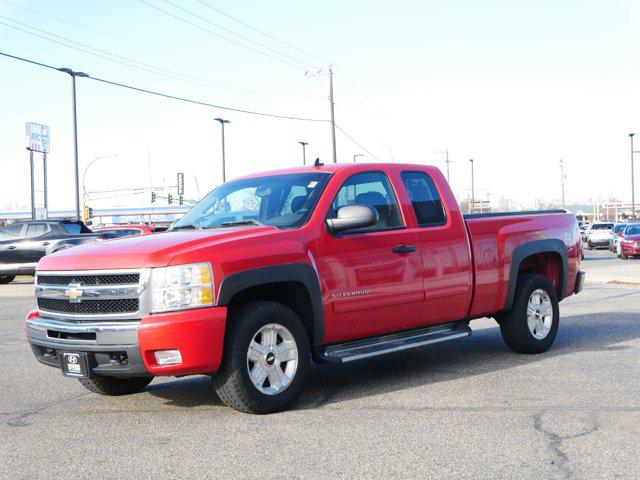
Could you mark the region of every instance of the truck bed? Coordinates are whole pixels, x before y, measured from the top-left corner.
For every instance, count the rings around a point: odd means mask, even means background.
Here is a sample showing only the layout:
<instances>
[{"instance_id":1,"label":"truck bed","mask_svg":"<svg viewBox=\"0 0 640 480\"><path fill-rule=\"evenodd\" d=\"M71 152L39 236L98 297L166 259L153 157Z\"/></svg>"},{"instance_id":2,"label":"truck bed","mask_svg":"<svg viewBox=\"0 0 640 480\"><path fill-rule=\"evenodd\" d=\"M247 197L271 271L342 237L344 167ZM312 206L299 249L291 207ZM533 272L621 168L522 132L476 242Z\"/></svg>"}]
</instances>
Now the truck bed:
<instances>
[{"instance_id":1,"label":"truck bed","mask_svg":"<svg viewBox=\"0 0 640 480\"><path fill-rule=\"evenodd\" d=\"M526 259L520 266L520 270L544 273L556 279L555 284L559 300L572 293L579 267L579 257L580 241L576 216L563 210L545 210L539 211L505 212L464 215L471 247L474 276L474 290L469 315L473 318L498 312L509 306L510 285L513 289L512 275L517 275L517 271L512 271L511 264ZM541 256L535 253L536 246L545 245L547 250L551 249L556 253L547 253Z\"/></svg>"}]
</instances>

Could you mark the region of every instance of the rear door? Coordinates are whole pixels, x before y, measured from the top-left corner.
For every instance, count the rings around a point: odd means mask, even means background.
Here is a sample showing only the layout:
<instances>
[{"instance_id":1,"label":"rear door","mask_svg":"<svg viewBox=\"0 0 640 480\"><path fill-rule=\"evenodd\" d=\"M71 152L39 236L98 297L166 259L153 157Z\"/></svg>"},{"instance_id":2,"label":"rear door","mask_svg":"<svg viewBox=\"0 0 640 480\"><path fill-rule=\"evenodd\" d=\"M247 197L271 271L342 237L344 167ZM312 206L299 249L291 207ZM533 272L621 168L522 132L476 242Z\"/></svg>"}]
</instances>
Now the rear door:
<instances>
[{"instance_id":1,"label":"rear door","mask_svg":"<svg viewBox=\"0 0 640 480\"><path fill-rule=\"evenodd\" d=\"M465 225L454 198L447 198L443 201L444 193L436 186L445 180L436 169L429 173L419 170L406 170L401 172L401 178L411 202L418 226L417 234L422 266L422 278L424 283L425 297L422 318L424 324L434 324L463 319L467 315L471 299L472 289L472 271L470 247ZM437 176L438 184L432 178Z\"/></svg>"},{"instance_id":2,"label":"rear door","mask_svg":"<svg viewBox=\"0 0 640 480\"><path fill-rule=\"evenodd\" d=\"M47 249L51 242L51 230L47 222L33 222L27 224L26 230L24 234L24 239L19 246L19 256L21 263L37 263L45 254Z\"/></svg>"},{"instance_id":3,"label":"rear door","mask_svg":"<svg viewBox=\"0 0 640 480\"><path fill-rule=\"evenodd\" d=\"M415 327L420 324L423 293L416 233L408 229L397 200L397 196L387 175L380 171L367 171L352 175L343 182L326 213L326 218L335 218L339 208L348 205L370 205L378 211L380 219L376 225L370 228L333 233L323 224L317 234L318 257L317 266L325 297L325 341L329 343Z\"/></svg>"}]
</instances>

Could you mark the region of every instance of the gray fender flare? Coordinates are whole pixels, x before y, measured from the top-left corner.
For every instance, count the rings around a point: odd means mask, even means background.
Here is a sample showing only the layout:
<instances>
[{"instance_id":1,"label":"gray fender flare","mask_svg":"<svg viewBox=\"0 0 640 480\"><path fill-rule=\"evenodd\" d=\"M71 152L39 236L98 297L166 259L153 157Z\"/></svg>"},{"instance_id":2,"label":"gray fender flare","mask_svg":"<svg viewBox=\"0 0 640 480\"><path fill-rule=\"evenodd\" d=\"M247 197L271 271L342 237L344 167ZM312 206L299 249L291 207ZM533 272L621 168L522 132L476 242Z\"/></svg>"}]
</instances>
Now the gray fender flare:
<instances>
[{"instance_id":1,"label":"gray fender flare","mask_svg":"<svg viewBox=\"0 0 640 480\"><path fill-rule=\"evenodd\" d=\"M529 242L515 248L512 254L511 258L509 274L509 284L504 306L504 310L508 310L512 307L514 299L519 267L522 262L525 258L538 253L552 253L557 254L561 261L560 270L560 278L557 292L559 301L563 299L565 294L568 280L568 258L565 243L558 239L548 239Z\"/></svg>"},{"instance_id":2,"label":"gray fender flare","mask_svg":"<svg viewBox=\"0 0 640 480\"><path fill-rule=\"evenodd\" d=\"M312 335L314 347L320 345L324 337L324 314L321 289L317 273L312 266L302 263L294 263L263 267L241 271L227 276L222 282L218 295L218 305L228 305L233 297L238 293L248 288L280 282L299 282L305 287L311 301L312 321L312 332L308 332Z\"/></svg>"}]
</instances>

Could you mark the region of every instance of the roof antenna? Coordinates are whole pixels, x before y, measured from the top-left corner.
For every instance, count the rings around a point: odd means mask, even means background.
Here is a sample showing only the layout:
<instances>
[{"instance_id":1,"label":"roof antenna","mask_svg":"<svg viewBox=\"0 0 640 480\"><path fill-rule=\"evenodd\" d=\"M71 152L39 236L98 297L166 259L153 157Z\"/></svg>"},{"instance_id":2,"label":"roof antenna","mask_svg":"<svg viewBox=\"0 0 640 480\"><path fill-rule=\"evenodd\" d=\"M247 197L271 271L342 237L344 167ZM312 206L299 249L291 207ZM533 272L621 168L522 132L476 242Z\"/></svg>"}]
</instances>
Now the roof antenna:
<instances>
[{"instance_id":1,"label":"roof antenna","mask_svg":"<svg viewBox=\"0 0 640 480\"><path fill-rule=\"evenodd\" d=\"M320 158L319 157L317 158L316 159L314 163L314 167L317 167L324 166L324 163L320 162Z\"/></svg>"}]
</instances>

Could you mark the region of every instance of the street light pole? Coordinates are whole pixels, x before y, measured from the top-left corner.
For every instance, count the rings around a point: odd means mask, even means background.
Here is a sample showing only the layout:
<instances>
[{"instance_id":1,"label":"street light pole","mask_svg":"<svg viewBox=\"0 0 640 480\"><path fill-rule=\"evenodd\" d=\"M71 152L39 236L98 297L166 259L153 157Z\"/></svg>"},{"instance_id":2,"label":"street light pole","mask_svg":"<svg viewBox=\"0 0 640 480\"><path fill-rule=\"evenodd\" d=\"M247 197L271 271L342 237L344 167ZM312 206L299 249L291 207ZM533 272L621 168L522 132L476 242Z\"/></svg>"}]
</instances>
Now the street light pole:
<instances>
[{"instance_id":1,"label":"street light pole","mask_svg":"<svg viewBox=\"0 0 640 480\"><path fill-rule=\"evenodd\" d=\"M563 159L560 159L559 166L560 164L561 178L561 201L562 207L564 210L565 206L565 179L566 177L564 171L564 163Z\"/></svg>"},{"instance_id":2,"label":"street light pole","mask_svg":"<svg viewBox=\"0 0 640 480\"><path fill-rule=\"evenodd\" d=\"M225 124L231 123L230 121L222 118L215 118L214 120L219 122L221 126L222 144L222 180L224 184L226 181L226 168L225 147L225 127L224 129Z\"/></svg>"},{"instance_id":3,"label":"street light pole","mask_svg":"<svg viewBox=\"0 0 640 480\"><path fill-rule=\"evenodd\" d=\"M306 147L309 143L304 141L300 141L297 143L301 144L302 148L302 152L303 166L306 166Z\"/></svg>"},{"instance_id":4,"label":"street light pole","mask_svg":"<svg viewBox=\"0 0 640 480\"><path fill-rule=\"evenodd\" d=\"M635 206L635 197L634 174L634 152L635 154L633 142L634 133L629 133L630 140L631 158L631 182L632 204L632 219L636 219Z\"/></svg>"},{"instance_id":5,"label":"street light pole","mask_svg":"<svg viewBox=\"0 0 640 480\"><path fill-rule=\"evenodd\" d=\"M76 204L76 216L79 221L81 219L80 212L79 174L78 146L77 127L77 112L76 89L76 77L88 77L89 75L83 72L77 72L67 68L58 68L59 71L69 74L72 79L72 95L73 117L74 152L74 164Z\"/></svg>"},{"instance_id":6,"label":"street light pole","mask_svg":"<svg viewBox=\"0 0 640 480\"><path fill-rule=\"evenodd\" d=\"M97 161L101 159L107 158L118 157L118 154L109 154L111 155L106 155L97 157L95 158L85 167L82 180L83 200L83 206L87 206L87 195L85 183L87 172L90 167Z\"/></svg>"},{"instance_id":7,"label":"street light pole","mask_svg":"<svg viewBox=\"0 0 640 480\"><path fill-rule=\"evenodd\" d=\"M354 154L353 157L353 163L357 163L356 162L357 157L366 156L363 154Z\"/></svg>"},{"instance_id":8,"label":"street light pole","mask_svg":"<svg viewBox=\"0 0 640 480\"><path fill-rule=\"evenodd\" d=\"M336 137L335 129L336 129L335 123L334 100L333 77L333 73L331 65L329 68L330 89L329 91L330 111L331 123L332 137L333 159L333 163L337 163Z\"/></svg>"},{"instance_id":9,"label":"street light pole","mask_svg":"<svg viewBox=\"0 0 640 480\"><path fill-rule=\"evenodd\" d=\"M470 158L471 170L471 204L470 213L474 213L475 209L475 205L474 186L474 160Z\"/></svg>"}]
</instances>

